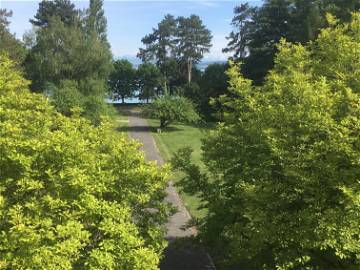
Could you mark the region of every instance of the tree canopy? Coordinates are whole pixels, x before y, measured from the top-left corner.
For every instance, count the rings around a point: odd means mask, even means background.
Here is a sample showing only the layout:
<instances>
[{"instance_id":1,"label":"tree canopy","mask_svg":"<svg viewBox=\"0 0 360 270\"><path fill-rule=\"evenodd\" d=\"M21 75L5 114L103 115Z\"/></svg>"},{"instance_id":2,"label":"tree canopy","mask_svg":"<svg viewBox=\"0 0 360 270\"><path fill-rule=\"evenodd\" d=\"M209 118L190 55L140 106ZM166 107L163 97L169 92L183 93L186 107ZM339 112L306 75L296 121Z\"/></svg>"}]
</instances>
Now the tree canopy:
<instances>
[{"instance_id":1,"label":"tree canopy","mask_svg":"<svg viewBox=\"0 0 360 270\"><path fill-rule=\"evenodd\" d=\"M170 77L175 77L174 73L185 68L185 77L187 82L191 82L192 76L192 72L194 63L198 63L209 50L211 46L211 33L203 24L198 15L192 15L189 17L180 17L176 18L168 13L164 18L153 31L153 32L141 39L146 48L140 48L138 56L145 62L155 62L165 78L165 82L168 83ZM178 66L174 68L177 63Z\"/></svg>"},{"instance_id":2,"label":"tree canopy","mask_svg":"<svg viewBox=\"0 0 360 270\"><path fill-rule=\"evenodd\" d=\"M360 13L355 13L350 23L342 24L328 15L329 28L322 30L318 38L306 46L281 41L275 61L275 67L270 73L263 86L255 86L239 73L239 66L233 65L228 72L230 78L229 95L220 99L226 111L216 131L203 140L203 159L207 173L189 162L190 149L184 149L173 159L173 164L187 173L180 185L186 192L200 196L209 212L205 218L199 221L200 237L217 255L217 261L226 268L245 269L350 269L359 269L359 237L359 190L360 130L359 61L352 61L360 56Z\"/></svg>"},{"instance_id":3,"label":"tree canopy","mask_svg":"<svg viewBox=\"0 0 360 270\"><path fill-rule=\"evenodd\" d=\"M196 111L192 102L186 98L181 96L175 96L165 95L156 99L150 104L145 107L144 112L145 116L146 115L160 120L160 128L164 128L168 126L173 122L190 123L194 123L200 119Z\"/></svg>"},{"instance_id":4,"label":"tree canopy","mask_svg":"<svg viewBox=\"0 0 360 270\"><path fill-rule=\"evenodd\" d=\"M26 55L26 51L24 47L19 40L16 39L14 35L10 33L9 26L10 24L9 19L12 15L12 12L5 9L0 9L0 53L5 53L9 55L11 59L12 59L18 63L19 65L23 63L24 60Z\"/></svg>"},{"instance_id":5,"label":"tree canopy","mask_svg":"<svg viewBox=\"0 0 360 270\"><path fill-rule=\"evenodd\" d=\"M139 90L139 98L142 100L146 100L147 102L151 99L153 99L161 94L163 94L161 91L161 87L163 79L162 75L160 71L155 65L149 63L140 64L137 70L137 78Z\"/></svg>"},{"instance_id":6,"label":"tree canopy","mask_svg":"<svg viewBox=\"0 0 360 270\"><path fill-rule=\"evenodd\" d=\"M117 60L113 62L114 68L109 78L109 84L110 90L114 99L121 99L124 104L124 99L129 97L133 97L137 88L137 77L136 70L128 60Z\"/></svg>"},{"instance_id":7,"label":"tree canopy","mask_svg":"<svg viewBox=\"0 0 360 270\"><path fill-rule=\"evenodd\" d=\"M40 94L31 93L28 89L29 82L25 80L19 72L14 69L14 63L0 55L0 179L2 183L0 193L1 234L0 239L0 267L7 269L42 269L46 270L73 269L158 269L159 259L165 245L164 240L163 224L166 220L168 210L164 203L164 191L167 185L167 170L158 168L155 164L147 163L139 150L139 144L134 141L129 141L125 135L113 132L112 126L105 124L95 127L86 120L75 114L70 118L57 113L46 97Z\"/></svg>"},{"instance_id":8,"label":"tree canopy","mask_svg":"<svg viewBox=\"0 0 360 270\"><path fill-rule=\"evenodd\" d=\"M233 59L243 63L242 69L244 76L251 79L258 84L263 82L265 77L274 64L274 57L277 51L276 45L282 37L292 42L299 42L303 44L316 38L321 28L325 27L327 23L325 17L327 13L331 13L336 16L342 21L348 21L352 12L360 9L360 2L357 0L292 0L266 0L262 6L253 6L245 4L235 7L233 19L231 23L234 29L228 36L229 43L223 52L233 52Z\"/></svg>"},{"instance_id":9,"label":"tree canopy","mask_svg":"<svg viewBox=\"0 0 360 270\"><path fill-rule=\"evenodd\" d=\"M67 26L73 25L78 21L77 18L79 14L79 11L75 9L75 5L69 0L58 0L50 1L44 0L39 3L39 7L36 14L33 19L30 19L30 21L34 26L41 27L46 27L49 25L51 17L57 17Z\"/></svg>"},{"instance_id":10,"label":"tree canopy","mask_svg":"<svg viewBox=\"0 0 360 270\"><path fill-rule=\"evenodd\" d=\"M89 116L94 123L98 123L102 114L106 114L108 110L105 103L105 95L107 91L107 81L112 68L112 56L109 45L104 39L107 36L105 32L98 33L96 29L89 30L89 23L102 21L101 25L106 26L106 21L102 20L101 3L98 3L94 8L93 0L91 8L98 11L87 12L91 15L87 17L80 16L80 11L74 10L74 6L68 1L59 0L47 4L49 1L40 2L38 13L42 14L35 17L44 22L38 23L40 27L36 29L34 39L29 50L30 50L25 62L25 66L28 78L32 81L31 89L35 91L44 92L54 98L62 96L66 94L73 97L78 96L77 93L70 94L71 89L76 89L73 87L69 88L61 95L55 95L50 91L56 88L58 94L62 91L62 81L73 81L72 85L76 87L77 92L81 93L83 101L83 115ZM79 23L70 24L66 18L72 18ZM63 10L61 5L65 5L69 8ZM70 107L65 111L70 111ZM66 100L71 101L68 97ZM56 14L60 11L60 15ZM102 30L106 31L106 27Z\"/></svg>"},{"instance_id":11,"label":"tree canopy","mask_svg":"<svg viewBox=\"0 0 360 270\"><path fill-rule=\"evenodd\" d=\"M180 60L186 63L187 69L187 82L190 83L192 78L192 74L193 64L199 62L203 58L204 54L210 51L212 38L211 33L203 24L199 16L195 15L192 15L188 18L182 16L178 18L178 25L176 38L177 44L177 54Z\"/></svg>"},{"instance_id":12,"label":"tree canopy","mask_svg":"<svg viewBox=\"0 0 360 270\"><path fill-rule=\"evenodd\" d=\"M107 42L107 20L104 13L103 6L103 0L90 0L90 4L88 9L87 10L86 27L89 32L94 31L102 42Z\"/></svg>"}]
</instances>

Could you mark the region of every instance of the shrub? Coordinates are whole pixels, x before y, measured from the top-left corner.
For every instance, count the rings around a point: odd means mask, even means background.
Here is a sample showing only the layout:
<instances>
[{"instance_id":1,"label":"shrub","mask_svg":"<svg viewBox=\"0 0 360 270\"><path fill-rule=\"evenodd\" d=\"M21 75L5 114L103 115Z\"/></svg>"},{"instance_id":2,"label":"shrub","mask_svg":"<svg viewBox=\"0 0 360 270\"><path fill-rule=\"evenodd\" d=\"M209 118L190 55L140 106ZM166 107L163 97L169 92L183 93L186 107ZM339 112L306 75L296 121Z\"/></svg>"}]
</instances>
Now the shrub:
<instances>
[{"instance_id":1,"label":"shrub","mask_svg":"<svg viewBox=\"0 0 360 270\"><path fill-rule=\"evenodd\" d=\"M77 108L75 107L82 108L84 105L84 96L80 93L78 89L78 84L74 81L66 80L61 82L59 87L53 86L55 85L50 85L47 87L50 95L53 101L55 108L61 113L70 117L72 109Z\"/></svg>"},{"instance_id":2,"label":"shrub","mask_svg":"<svg viewBox=\"0 0 360 270\"><path fill-rule=\"evenodd\" d=\"M167 170L160 170L153 164L146 163L137 143L132 141L128 141L125 135L114 133L109 125L105 123L95 128L86 120L76 115L70 118L59 114L45 97L28 91L28 83L13 67L13 63L0 55L0 229L0 268L9 269L137 269L158 269L159 257L164 247L164 236L163 227L168 211L163 202L167 179Z\"/></svg>"},{"instance_id":3,"label":"shrub","mask_svg":"<svg viewBox=\"0 0 360 270\"><path fill-rule=\"evenodd\" d=\"M160 123L160 127L163 128L169 125L173 122L181 122L186 123L195 122L200 119L196 111L192 102L185 97L165 95L165 96L157 98L153 103L146 106L144 112L147 115L154 118L159 119Z\"/></svg>"}]
</instances>

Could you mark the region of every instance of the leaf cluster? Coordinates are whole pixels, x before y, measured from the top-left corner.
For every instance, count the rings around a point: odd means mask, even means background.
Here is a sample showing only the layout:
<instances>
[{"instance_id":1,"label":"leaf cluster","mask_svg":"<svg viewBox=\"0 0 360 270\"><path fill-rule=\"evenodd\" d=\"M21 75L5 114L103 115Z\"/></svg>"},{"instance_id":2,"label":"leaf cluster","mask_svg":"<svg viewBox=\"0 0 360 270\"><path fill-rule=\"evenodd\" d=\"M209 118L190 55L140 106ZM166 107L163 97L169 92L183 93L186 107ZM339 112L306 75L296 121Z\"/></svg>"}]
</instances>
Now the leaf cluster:
<instances>
[{"instance_id":1,"label":"leaf cluster","mask_svg":"<svg viewBox=\"0 0 360 270\"><path fill-rule=\"evenodd\" d=\"M164 203L164 191L167 186L167 169L160 169L154 164L146 162L142 153L138 149L140 144L128 140L126 136L112 131L112 127L105 122L97 127L92 126L89 121L78 116L78 112L74 110L72 118L63 116L54 109L47 98L40 94L31 93L28 89L29 82L14 68L14 63L1 55L0 60L0 228L0 269L132 269L158 269L159 259L165 245L163 225L168 215L168 208Z\"/></svg>"},{"instance_id":2,"label":"leaf cluster","mask_svg":"<svg viewBox=\"0 0 360 270\"><path fill-rule=\"evenodd\" d=\"M360 56L360 13L355 13L350 23L340 24L332 17L327 18L331 26L321 31L318 39L306 46L288 43L282 40L279 45L274 68L266 79L264 86L258 87L240 74L238 65L232 65L228 72L230 78L229 95L221 97L220 101L226 110L217 129L203 141L203 160L208 173L202 172L199 168L189 163L190 150L183 150L173 160L174 166L187 172L182 182L183 189L202 198L204 207L208 208L209 214L199 222L200 239L212 248L219 265L224 268L267 269L358 269L360 264L359 236L360 220L359 190L360 130L359 61L354 60Z\"/></svg>"},{"instance_id":3,"label":"leaf cluster","mask_svg":"<svg viewBox=\"0 0 360 270\"><path fill-rule=\"evenodd\" d=\"M160 123L160 127L163 128L174 122L193 123L199 120L199 117L192 102L186 98L181 96L176 96L164 95L166 96L159 97L154 101L148 105L144 108L144 114L150 117L154 118L159 119Z\"/></svg>"}]
</instances>

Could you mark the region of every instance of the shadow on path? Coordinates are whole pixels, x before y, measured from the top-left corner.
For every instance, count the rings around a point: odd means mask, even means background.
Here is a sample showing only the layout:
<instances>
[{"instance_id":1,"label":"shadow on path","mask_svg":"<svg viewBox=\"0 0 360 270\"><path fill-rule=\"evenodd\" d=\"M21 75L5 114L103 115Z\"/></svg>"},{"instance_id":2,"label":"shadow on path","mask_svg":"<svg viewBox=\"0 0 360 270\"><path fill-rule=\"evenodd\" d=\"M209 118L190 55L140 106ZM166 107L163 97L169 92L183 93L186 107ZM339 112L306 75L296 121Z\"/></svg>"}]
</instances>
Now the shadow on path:
<instances>
[{"instance_id":1,"label":"shadow on path","mask_svg":"<svg viewBox=\"0 0 360 270\"><path fill-rule=\"evenodd\" d=\"M206 251L202 248L196 245L191 237L176 239L168 239L168 246L165 251L163 259L161 260L160 267L161 270L215 270L215 266L213 264L211 259Z\"/></svg>"}]
</instances>

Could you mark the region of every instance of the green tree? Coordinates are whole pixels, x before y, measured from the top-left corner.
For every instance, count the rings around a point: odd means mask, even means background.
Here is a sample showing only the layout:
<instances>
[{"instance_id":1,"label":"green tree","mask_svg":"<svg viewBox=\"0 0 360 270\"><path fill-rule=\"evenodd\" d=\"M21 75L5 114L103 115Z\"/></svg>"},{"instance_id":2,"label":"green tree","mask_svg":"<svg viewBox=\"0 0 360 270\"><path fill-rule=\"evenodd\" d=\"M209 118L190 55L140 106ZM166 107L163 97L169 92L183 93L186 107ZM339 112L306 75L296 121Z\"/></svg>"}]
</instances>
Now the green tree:
<instances>
[{"instance_id":1,"label":"green tree","mask_svg":"<svg viewBox=\"0 0 360 270\"><path fill-rule=\"evenodd\" d=\"M199 224L200 238L213 249L213 253L219 255L219 264L226 267L253 269L335 269L358 269L360 265L359 233L360 221L358 214L360 210L359 197L360 123L359 82L360 63L352 60L360 57L360 14L356 13L351 23L342 25L329 16L329 28L322 30L317 40L305 47L299 44L295 45L282 41L275 62L275 67L270 73L263 87L257 87L239 74L239 67L235 65L228 72L230 79L229 95L220 99L226 109L223 123L204 140L202 150L207 172L203 172L188 161L190 150L184 150L174 158L173 164L187 172L181 184L185 191L200 196L209 213Z\"/></svg>"},{"instance_id":2,"label":"green tree","mask_svg":"<svg viewBox=\"0 0 360 270\"><path fill-rule=\"evenodd\" d=\"M5 9L0 9L0 53L5 53L9 55L11 59L12 59L18 63L18 64L22 64L24 60L26 55L26 51L24 47L20 41L16 39L14 35L10 33L9 28L9 24L11 23L7 20L12 16L12 12Z\"/></svg>"},{"instance_id":3,"label":"green tree","mask_svg":"<svg viewBox=\"0 0 360 270\"><path fill-rule=\"evenodd\" d=\"M160 120L160 128L164 128L168 126L173 122L190 123L194 123L200 119L198 115L192 102L188 99L184 97L179 96L175 96L165 95L156 99L150 104L145 107L144 112L145 116L146 115Z\"/></svg>"},{"instance_id":4,"label":"green tree","mask_svg":"<svg viewBox=\"0 0 360 270\"><path fill-rule=\"evenodd\" d=\"M89 78L99 79L105 81L108 77L111 70L111 53L108 48L93 35L86 35L81 27L77 26L68 27L57 17L52 17L49 22L48 27L36 31L36 40L28 58L27 69L29 76L33 81L32 89L43 90L45 84L49 82L57 84L62 80L73 80L80 81Z\"/></svg>"},{"instance_id":5,"label":"green tree","mask_svg":"<svg viewBox=\"0 0 360 270\"><path fill-rule=\"evenodd\" d=\"M257 9L256 7L252 7L247 3L234 7L234 16L232 20L231 24L234 29L230 33L227 39L229 42L226 48L223 49L223 52L227 53L229 52L233 52L233 59L245 59L249 52L248 51L249 44L251 40L251 35L254 27L254 23L252 19Z\"/></svg>"},{"instance_id":6,"label":"green tree","mask_svg":"<svg viewBox=\"0 0 360 270\"><path fill-rule=\"evenodd\" d=\"M167 91L168 85L170 81L172 76L176 73L177 67L177 63L178 62L174 61L176 53L176 44L174 38L176 34L177 22L173 15L167 14L164 18L153 31L151 34L145 36L142 40L142 42L145 46L145 48L140 48L138 56L143 62L148 63L155 63L164 76L164 91Z\"/></svg>"},{"instance_id":7,"label":"green tree","mask_svg":"<svg viewBox=\"0 0 360 270\"><path fill-rule=\"evenodd\" d=\"M65 89L60 86L62 81L73 81L78 87L78 91L83 95L85 100L83 110L84 115L91 116L94 123L99 123L101 115L108 112L105 102L105 96L107 89L107 80L112 68L111 60L112 56L108 45L103 42L94 34L89 35L81 25L74 25L68 26L57 16L50 18L46 27L40 28L35 32L36 36L26 60L25 65L28 77L32 80L32 84L31 88L35 91L49 92L48 85L56 86L52 89ZM69 90L73 88L65 88ZM78 95L74 92L74 96Z\"/></svg>"},{"instance_id":8,"label":"green tree","mask_svg":"<svg viewBox=\"0 0 360 270\"><path fill-rule=\"evenodd\" d=\"M137 76L139 91L139 97L141 100L145 100L149 103L149 99L152 99L161 94L161 87L163 79L162 75L160 71L155 65L149 63L140 64L137 70Z\"/></svg>"},{"instance_id":9,"label":"green tree","mask_svg":"<svg viewBox=\"0 0 360 270\"><path fill-rule=\"evenodd\" d=\"M85 98L82 94L78 89L78 85L75 81L65 80L60 82L59 86L51 85L51 84L46 87L48 90L57 111L67 116L72 116L72 111L76 108L84 108L84 102Z\"/></svg>"},{"instance_id":10,"label":"green tree","mask_svg":"<svg viewBox=\"0 0 360 270\"><path fill-rule=\"evenodd\" d=\"M228 82L229 78L226 74L226 70L228 69L228 64L215 63L208 66L205 70L201 77L200 83L200 90L198 94L199 97L198 108L201 114L207 119L212 119L217 118L217 114L221 111L221 105L216 100L222 95L227 94Z\"/></svg>"},{"instance_id":11,"label":"green tree","mask_svg":"<svg viewBox=\"0 0 360 270\"><path fill-rule=\"evenodd\" d=\"M102 42L107 43L107 22L106 18L104 14L103 5L103 0L90 0L90 4L88 9L87 10L86 26L89 31L94 31Z\"/></svg>"},{"instance_id":12,"label":"green tree","mask_svg":"<svg viewBox=\"0 0 360 270\"><path fill-rule=\"evenodd\" d=\"M187 77L188 84L190 83L192 78L192 73L193 65L199 62L203 57L205 53L209 52L211 46L211 40L212 38L211 33L203 24L198 15L192 15L188 18L184 17L178 17L178 23L176 39L177 43L177 55L182 62L186 63Z\"/></svg>"},{"instance_id":13,"label":"green tree","mask_svg":"<svg viewBox=\"0 0 360 270\"><path fill-rule=\"evenodd\" d=\"M113 269L154 270L158 269L159 259L164 247L164 239L163 224L167 218L167 208L164 203L164 191L167 185L167 171L147 162L139 151L139 144L128 140L124 134L114 133L108 123L95 128L86 120L78 116L69 118L57 113L44 95L32 93L28 90L28 83L14 68L14 63L0 55L0 180L2 184L0 194L0 267L6 269L38 269L42 270L77 269Z\"/></svg>"},{"instance_id":14,"label":"green tree","mask_svg":"<svg viewBox=\"0 0 360 270\"><path fill-rule=\"evenodd\" d=\"M123 104L125 98L133 97L135 93L134 93L137 88L137 80L136 71L128 60L115 60L114 63L114 69L109 78L109 85L111 93L114 99L118 99L121 98Z\"/></svg>"},{"instance_id":15,"label":"green tree","mask_svg":"<svg viewBox=\"0 0 360 270\"><path fill-rule=\"evenodd\" d=\"M274 65L274 58L277 51L276 45L282 37L292 42L299 42L303 44L315 39L319 33L321 28L326 26L326 14L329 12L335 15L342 21L349 21L351 13L360 9L360 1L354 0L266 0L262 6L251 6L247 4L242 4L234 9L234 17L232 21L233 30L228 37L229 42L227 47L222 51L227 52L233 52L233 60L243 63L242 67L242 71L245 77L249 78L257 84L261 84L268 72Z\"/></svg>"},{"instance_id":16,"label":"green tree","mask_svg":"<svg viewBox=\"0 0 360 270\"><path fill-rule=\"evenodd\" d=\"M46 27L49 25L51 18L55 16L59 17L62 22L67 26L75 25L78 21L77 19L79 15L79 11L75 9L75 5L69 0L57 0L51 1L43 0L39 3L39 7L35 16L34 19L30 19L30 21L34 26L41 27Z\"/></svg>"}]
</instances>

